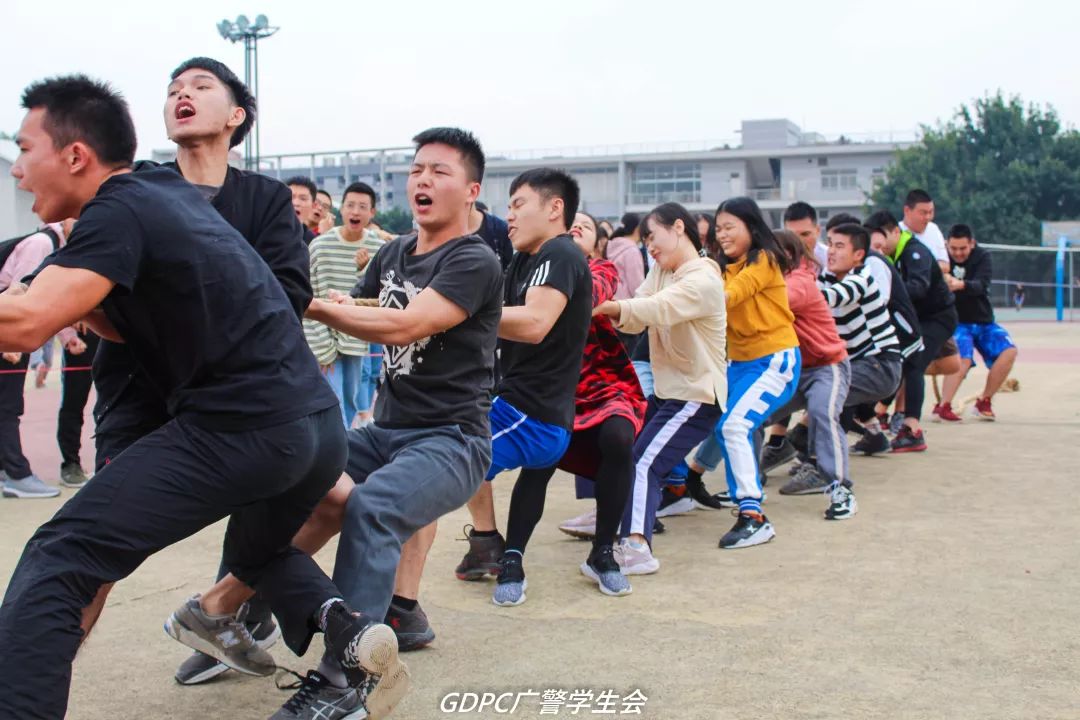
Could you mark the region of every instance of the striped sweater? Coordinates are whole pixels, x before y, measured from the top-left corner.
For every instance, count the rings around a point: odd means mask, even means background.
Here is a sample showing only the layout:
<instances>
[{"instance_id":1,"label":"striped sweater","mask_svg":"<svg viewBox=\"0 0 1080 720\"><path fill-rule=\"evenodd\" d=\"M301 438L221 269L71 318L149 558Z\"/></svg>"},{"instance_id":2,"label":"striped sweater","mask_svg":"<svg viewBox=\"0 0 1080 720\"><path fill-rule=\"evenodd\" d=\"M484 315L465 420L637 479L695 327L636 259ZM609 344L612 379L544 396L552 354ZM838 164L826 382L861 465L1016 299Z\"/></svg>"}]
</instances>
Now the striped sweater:
<instances>
[{"instance_id":1,"label":"striped sweater","mask_svg":"<svg viewBox=\"0 0 1080 720\"><path fill-rule=\"evenodd\" d=\"M327 298L331 289L348 294L363 276L363 272L357 269L355 257L357 251L362 248L366 249L372 259L384 243L374 231L366 230L359 241L347 241L341 236L341 227L336 227L314 239L309 246L310 260L310 279L315 298ZM303 324L307 342L320 365L331 365L339 355L360 356L368 353L368 343L318 323L305 319Z\"/></svg>"},{"instance_id":2,"label":"striped sweater","mask_svg":"<svg viewBox=\"0 0 1080 720\"><path fill-rule=\"evenodd\" d=\"M864 265L849 272L841 281L827 272L819 278L819 286L832 312L839 335L844 340L851 360L888 352L899 353L899 343L886 305L872 275Z\"/></svg>"}]
</instances>

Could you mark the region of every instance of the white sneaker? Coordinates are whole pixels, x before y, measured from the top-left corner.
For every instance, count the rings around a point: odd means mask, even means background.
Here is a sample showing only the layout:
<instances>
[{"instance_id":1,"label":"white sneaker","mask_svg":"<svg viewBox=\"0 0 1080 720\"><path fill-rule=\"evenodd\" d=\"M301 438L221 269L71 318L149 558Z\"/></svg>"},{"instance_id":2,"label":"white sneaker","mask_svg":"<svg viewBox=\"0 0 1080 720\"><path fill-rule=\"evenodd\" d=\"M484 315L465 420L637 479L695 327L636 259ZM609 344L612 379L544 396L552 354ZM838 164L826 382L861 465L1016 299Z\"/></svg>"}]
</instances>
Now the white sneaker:
<instances>
[{"instance_id":1,"label":"white sneaker","mask_svg":"<svg viewBox=\"0 0 1080 720\"><path fill-rule=\"evenodd\" d=\"M614 554L616 559L625 575L643 575L656 573L660 567L660 561L654 557L648 544L643 543L639 544L632 542L628 539L623 539L615 549Z\"/></svg>"},{"instance_id":2,"label":"white sneaker","mask_svg":"<svg viewBox=\"0 0 1080 720\"><path fill-rule=\"evenodd\" d=\"M825 513L825 519L830 520L844 520L849 519L857 513L858 509L858 504L852 491L844 486L840 485L831 492L830 504Z\"/></svg>"},{"instance_id":3,"label":"white sneaker","mask_svg":"<svg viewBox=\"0 0 1080 720\"><path fill-rule=\"evenodd\" d=\"M666 505L662 502L656 513L656 517L661 518L677 515L686 514L692 512L695 508L694 500L689 495L673 500Z\"/></svg>"},{"instance_id":4,"label":"white sneaker","mask_svg":"<svg viewBox=\"0 0 1080 720\"><path fill-rule=\"evenodd\" d=\"M573 537L583 539L594 539L596 532L596 512L595 508L581 515L564 522L559 526L559 530Z\"/></svg>"}]
</instances>

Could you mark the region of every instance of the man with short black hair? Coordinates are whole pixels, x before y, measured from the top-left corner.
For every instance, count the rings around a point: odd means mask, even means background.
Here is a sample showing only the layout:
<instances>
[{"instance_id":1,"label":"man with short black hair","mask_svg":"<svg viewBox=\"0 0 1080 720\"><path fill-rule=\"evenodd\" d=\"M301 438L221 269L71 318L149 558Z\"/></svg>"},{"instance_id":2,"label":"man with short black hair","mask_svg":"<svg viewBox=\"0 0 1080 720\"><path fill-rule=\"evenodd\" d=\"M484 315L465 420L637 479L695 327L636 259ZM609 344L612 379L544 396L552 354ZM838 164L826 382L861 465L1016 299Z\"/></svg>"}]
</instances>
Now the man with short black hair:
<instances>
[{"instance_id":1,"label":"man with short black hair","mask_svg":"<svg viewBox=\"0 0 1080 720\"><path fill-rule=\"evenodd\" d=\"M316 200L318 190L314 182L306 176L294 176L284 181L292 193L292 204L297 217L304 228L304 243L308 244L321 233L319 227L322 217L322 212Z\"/></svg>"},{"instance_id":2,"label":"man with short black hair","mask_svg":"<svg viewBox=\"0 0 1080 720\"><path fill-rule=\"evenodd\" d=\"M224 547L224 566L265 595L283 627L287 644L302 656L316 630L324 631L328 648L349 670L348 695L371 709L396 704L408 687L407 671L397 658L397 642L390 628L351 610L313 560L290 545L292 538L345 465L346 448L333 397L305 344L293 307L264 260L206 201L200 191L172 170L159 168L130 172L137 140L127 105L109 86L79 75L34 83L23 94L27 114L16 139L21 151L12 171L21 188L34 194L34 209L45 221L78 218L70 242L46 260L24 295L0 296L0 351L27 351L71 323L84 319L99 336L123 342L166 402L171 419L115 458L30 539L9 584L0 615L0 673L5 679L0 718L62 718L66 712L72 660L100 610L100 589L129 575L149 556L229 516ZM257 646L238 616L219 613L221 599L208 595L190 600L170 618L165 628L175 639L213 651L224 662L253 675L273 674L274 658ZM177 109L176 118L198 118L198 103L193 112Z\"/></svg>"},{"instance_id":3,"label":"man with short black hair","mask_svg":"<svg viewBox=\"0 0 1080 720\"><path fill-rule=\"evenodd\" d=\"M990 290L992 279L991 253L978 246L971 228L966 225L958 224L949 229L947 245L951 263L950 272L945 279L956 298L956 308L959 321L955 336L961 359L961 370L954 375L947 376L943 384L941 410L955 417L951 404L961 384L974 363L974 353L976 349L989 369L989 375L972 411L974 418L990 421L995 420L991 399L1007 378L1014 364L1018 351L1008 332L996 322L990 299Z\"/></svg>"},{"instance_id":4,"label":"man with short black hair","mask_svg":"<svg viewBox=\"0 0 1080 720\"><path fill-rule=\"evenodd\" d=\"M797 201L788 206L783 213L783 220L784 228L792 232L801 240L809 255L817 260L820 267L825 267L827 262L827 245L821 243L821 228L818 222L818 214L815 208L807 202Z\"/></svg>"},{"instance_id":5,"label":"man with short black hair","mask_svg":"<svg viewBox=\"0 0 1080 720\"><path fill-rule=\"evenodd\" d=\"M900 223L901 230L909 232L919 239L931 252L938 263L943 273L947 273L949 268L949 261L945 243L945 239L939 227L933 222L936 210L934 203L929 193L921 189L912 189L906 196L903 211L903 219Z\"/></svg>"},{"instance_id":6,"label":"man with short black hair","mask_svg":"<svg viewBox=\"0 0 1080 720\"><path fill-rule=\"evenodd\" d=\"M955 300L945 281L941 269L928 248L910 232L899 227L890 227L894 219L885 211L879 211L867 219L866 226L871 232L880 233L884 236L885 255L899 272L919 320L924 347L905 361L903 374L904 392L904 415L903 424L892 443L892 452L921 452L927 449L920 422L925 395L925 370L938 355L946 341L952 336L957 324Z\"/></svg>"}]
</instances>

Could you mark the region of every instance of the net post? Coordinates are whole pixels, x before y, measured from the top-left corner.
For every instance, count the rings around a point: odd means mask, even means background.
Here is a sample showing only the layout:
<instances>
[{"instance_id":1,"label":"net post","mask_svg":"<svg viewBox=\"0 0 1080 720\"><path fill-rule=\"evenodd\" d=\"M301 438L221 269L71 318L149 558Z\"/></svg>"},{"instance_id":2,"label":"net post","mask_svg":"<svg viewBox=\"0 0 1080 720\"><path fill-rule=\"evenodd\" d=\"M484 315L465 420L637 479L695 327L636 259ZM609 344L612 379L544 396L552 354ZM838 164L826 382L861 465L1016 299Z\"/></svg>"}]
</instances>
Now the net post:
<instances>
[{"instance_id":1,"label":"net post","mask_svg":"<svg viewBox=\"0 0 1080 720\"><path fill-rule=\"evenodd\" d=\"M1064 316L1064 272L1066 249L1068 242L1068 238L1063 235L1058 238L1058 247L1056 257L1056 286L1055 290L1056 310L1056 319L1058 323L1063 322Z\"/></svg>"}]
</instances>

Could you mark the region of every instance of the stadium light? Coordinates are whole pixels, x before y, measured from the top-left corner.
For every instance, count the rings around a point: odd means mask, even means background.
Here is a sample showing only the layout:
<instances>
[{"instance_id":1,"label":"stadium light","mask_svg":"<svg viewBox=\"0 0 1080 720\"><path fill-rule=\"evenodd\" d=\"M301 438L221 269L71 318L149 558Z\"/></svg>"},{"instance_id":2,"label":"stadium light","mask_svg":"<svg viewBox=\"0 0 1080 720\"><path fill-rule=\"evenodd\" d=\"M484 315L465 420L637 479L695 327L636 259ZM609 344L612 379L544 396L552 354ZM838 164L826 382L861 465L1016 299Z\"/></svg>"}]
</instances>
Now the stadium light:
<instances>
[{"instance_id":1,"label":"stadium light","mask_svg":"<svg viewBox=\"0 0 1080 720\"><path fill-rule=\"evenodd\" d=\"M281 28L271 25L266 15L258 14L253 24L246 15L239 15L234 22L225 18L216 25L221 37L233 43L244 42L245 61L244 80L258 101L259 97L258 59L258 41L276 33ZM246 137L244 149L245 167L249 170L258 170L261 152L260 137L260 123L256 122L252 132Z\"/></svg>"}]
</instances>

